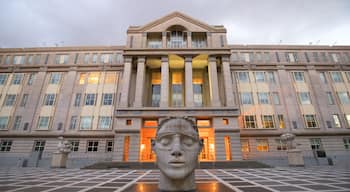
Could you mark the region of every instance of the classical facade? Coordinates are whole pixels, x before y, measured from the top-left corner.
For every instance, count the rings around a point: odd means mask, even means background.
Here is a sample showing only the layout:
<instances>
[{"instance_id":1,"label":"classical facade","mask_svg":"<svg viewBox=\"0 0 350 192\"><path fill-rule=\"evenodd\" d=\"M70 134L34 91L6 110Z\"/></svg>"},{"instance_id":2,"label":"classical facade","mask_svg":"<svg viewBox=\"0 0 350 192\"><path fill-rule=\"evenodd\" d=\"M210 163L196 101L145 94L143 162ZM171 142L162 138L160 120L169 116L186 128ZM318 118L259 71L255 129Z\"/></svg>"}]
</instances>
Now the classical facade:
<instances>
[{"instance_id":1,"label":"classical facade","mask_svg":"<svg viewBox=\"0 0 350 192\"><path fill-rule=\"evenodd\" d=\"M161 119L170 116L185 116L195 119L201 136L204 141L204 148L199 157L201 161L230 161L252 159L277 164L286 159L286 146L280 139L280 135L287 132L295 133L297 147L302 150L306 161L322 163L324 157L330 157L337 163L344 163L350 156L350 46L298 46L276 45L227 45L226 29L220 25L209 25L178 12L175 12L143 26L130 26L127 32L127 44L122 46L88 47L51 47L0 49L0 159L2 165L46 165L56 148L58 141L57 137L62 136L72 143L72 149L70 166L82 166L96 161L151 162L155 160L155 156L151 149L151 138L155 138L156 128Z\"/></svg>"}]
</instances>

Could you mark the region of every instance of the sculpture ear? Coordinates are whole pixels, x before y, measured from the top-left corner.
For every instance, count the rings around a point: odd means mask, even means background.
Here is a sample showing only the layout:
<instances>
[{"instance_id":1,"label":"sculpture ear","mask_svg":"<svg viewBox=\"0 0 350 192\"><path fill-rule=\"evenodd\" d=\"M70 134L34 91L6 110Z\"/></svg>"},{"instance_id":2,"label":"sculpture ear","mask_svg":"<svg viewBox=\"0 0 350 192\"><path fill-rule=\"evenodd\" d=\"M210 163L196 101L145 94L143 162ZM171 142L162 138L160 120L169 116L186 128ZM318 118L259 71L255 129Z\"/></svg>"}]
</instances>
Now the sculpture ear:
<instances>
[{"instance_id":1,"label":"sculpture ear","mask_svg":"<svg viewBox=\"0 0 350 192\"><path fill-rule=\"evenodd\" d=\"M155 147L156 143L155 139L151 139L151 145L152 151L156 152L155 151Z\"/></svg>"}]
</instances>

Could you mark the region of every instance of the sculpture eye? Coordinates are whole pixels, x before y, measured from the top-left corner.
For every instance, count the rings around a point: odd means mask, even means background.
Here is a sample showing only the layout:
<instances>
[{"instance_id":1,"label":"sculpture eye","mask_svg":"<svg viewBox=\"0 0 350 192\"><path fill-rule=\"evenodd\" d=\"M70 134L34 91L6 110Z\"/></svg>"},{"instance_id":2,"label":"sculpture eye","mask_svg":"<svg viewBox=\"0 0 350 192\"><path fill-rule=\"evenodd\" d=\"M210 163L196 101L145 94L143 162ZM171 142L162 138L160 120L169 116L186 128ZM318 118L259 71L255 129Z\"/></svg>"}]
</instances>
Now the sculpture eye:
<instances>
[{"instance_id":1,"label":"sculpture eye","mask_svg":"<svg viewBox=\"0 0 350 192\"><path fill-rule=\"evenodd\" d=\"M194 144L194 140L190 137L187 137L187 136L183 138L183 144L185 144L187 146L191 146Z\"/></svg>"},{"instance_id":2,"label":"sculpture eye","mask_svg":"<svg viewBox=\"0 0 350 192\"><path fill-rule=\"evenodd\" d=\"M169 137L162 137L160 140L160 144L164 146L168 146L169 145L171 140L170 139Z\"/></svg>"}]
</instances>

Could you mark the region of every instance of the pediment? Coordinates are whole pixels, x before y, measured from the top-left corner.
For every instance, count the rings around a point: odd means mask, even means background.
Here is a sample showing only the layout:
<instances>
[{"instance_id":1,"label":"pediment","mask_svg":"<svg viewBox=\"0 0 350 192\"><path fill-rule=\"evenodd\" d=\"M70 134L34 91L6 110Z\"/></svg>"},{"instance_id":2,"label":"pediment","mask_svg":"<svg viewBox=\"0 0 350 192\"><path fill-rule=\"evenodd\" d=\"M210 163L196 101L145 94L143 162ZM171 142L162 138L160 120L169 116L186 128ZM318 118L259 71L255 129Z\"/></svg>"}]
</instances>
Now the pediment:
<instances>
[{"instance_id":1,"label":"pediment","mask_svg":"<svg viewBox=\"0 0 350 192\"><path fill-rule=\"evenodd\" d=\"M184 27L187 31L198 32L226 32L226 29L222 26L211 26L207 24L192 18L191 17L186 15L179 12L174 12L154 21L142 26L138 27L130 27L127 32L162 32L167 31L168 28L175 25L179 25Z\"/></svg>"}]
</instances>

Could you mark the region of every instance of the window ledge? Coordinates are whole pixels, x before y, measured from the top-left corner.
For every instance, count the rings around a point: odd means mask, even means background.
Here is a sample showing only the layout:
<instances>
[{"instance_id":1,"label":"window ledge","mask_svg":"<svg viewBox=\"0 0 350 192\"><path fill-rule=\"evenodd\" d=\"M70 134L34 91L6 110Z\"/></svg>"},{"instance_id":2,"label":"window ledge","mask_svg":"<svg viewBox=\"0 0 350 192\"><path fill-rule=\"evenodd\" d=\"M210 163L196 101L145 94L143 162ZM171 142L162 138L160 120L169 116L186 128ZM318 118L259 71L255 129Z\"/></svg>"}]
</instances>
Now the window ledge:
<instances>
[{"instance_id":1,"label":"window ledge","mask_svg":"<svg viewBox=\"0 0 350 192\"><path fill-rule=\"evenodd\" d=\"M277 130L277 128L241 128L244 130Z\"/></svg>"},{"instance_id":2,"label":"window ledge","mask_svg":"<svg viewBox=\"0 0 350 192\"><path fill-rule=\"evenodd\" d=\"M305 129L311 129L309 130L314 129L320 129L320 127L305 127Z\"/></svg>"}]
</instances>

